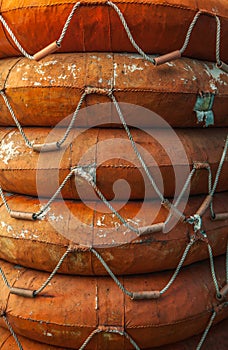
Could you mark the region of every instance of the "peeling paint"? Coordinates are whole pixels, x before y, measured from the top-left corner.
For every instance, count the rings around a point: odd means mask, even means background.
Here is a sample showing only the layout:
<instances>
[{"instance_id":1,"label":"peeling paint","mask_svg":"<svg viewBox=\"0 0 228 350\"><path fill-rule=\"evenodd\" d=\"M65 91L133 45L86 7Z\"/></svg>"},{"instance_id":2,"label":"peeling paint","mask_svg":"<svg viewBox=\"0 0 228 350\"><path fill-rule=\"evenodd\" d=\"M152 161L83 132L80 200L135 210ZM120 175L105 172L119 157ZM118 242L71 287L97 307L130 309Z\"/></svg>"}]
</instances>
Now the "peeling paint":
<instances>
[{"instance_id":1,"label":"peeling paint","mask_svg":"<svg viewBox=\"0 0 228 350\"><path fill-rule=\"evenodd\" d=\"M206 70L205 70L207 74L211 79L212 77L214 81L212 81L212 82L214 85L216 80L220 85L227 85L227 84L222 78L222 77L225 73L214 65L213 64L213 68L211 68L206 64L204 64Z\"/></svg>"},{"instance_id":2,"label":"peeling paint","mask_svg":"<svg viewBox=\"0 0 228 350\"><path fill-rule=\"evenodd\" d=\"M33 86L34 85L35 86L39 86L43 85L39 82L34 82Z\"/></svg>"},{"instance_id":3,"label":"peeling paint","mask_svg":"<svg viewBox=\"0 0 228 350\"><path fill-rule=\"evenodd\" d=\"M139 66L135 64L129 65L124 64L124 66L123 64L125 74L127 74L127 71L130 71L132 73L136 71L143 71L144 69L144 68Z\"/></svg>"},{"instance_id":4,"label":"peeling paint","mask_svg":"<svg viewBox=\"0 0 228 350\"><path fill-rule=\"evenodd\" d=\"M174 63L170 62L166 62L166 66L167 64L170 68L171 67L175 66ZM184 69L185 69L185 68L184 67ZM186 70L187 70L187 69L186 68Z\"/></svg>"},{"instance_id":5,"label":"peeling paint","mask_svg":"<svg viewBox=\"0 0 228 350\"><path fill-rule=\"evenodd\" d=\"M114 63L113 66L113 83L115 87L116 83L116 79L118 76L117 72L116 72L118 65L117 67L117 63Z\"/></svg>"},{"instance_id":6,"label":"peeling paint","mask_svg":"<svg viewBox=\"0 0 228 350\"><path fill-rule=\"evenodd\" d=\"M48 337L53 337L53 334L48 332L44 332L43 334Z\"/></svg>"},{"instance_id":7,"label":"peeling paint","mask_svg":"<svg viewBox=\"0 0 228 350\"><path fill-rule=\"evenodd\" d=\"M97 60L98 61L102 60L101 59L101 58L95 55L93 55L89 56L93 59Z\"/></svg>"},{"instance_id":8,"label":"peeling paint","mask_svg":"<svg viewBox=\"0 0 228 350\"><path fill-rule=\"evenodd\" d=\"M42 63L43 67L44 66L54 65L58 63L58 61L56 60L52 60L47 62Z\"/></svg>"},{"instance_id":9,"label":"peeling paint","mask_svg":"<svg viewBox=\"0 0 228 350\"><path fill-rule=\"evenodd\" d=\"M62 220L63 220L63 216L61 214L57 216L56 217L55 213L49 213L48 215L48 219L50 219L52 221L58 222Z\"/></svg>"},{"instance_id":10,"label":"peeling paint","mask_svg":"<svg viewBox=\"0 0 228 350\"><path fill-rule=\"evenodd\" d=\"M0 159L2 159L3 163L5 163L7 165L9 161L10 160L18 156L21 153L17 150L21 147L15 145L13 141L7 142L11 137L13 135L9 135L7 141L3 140L1 141L0 150Z\"/></svg>"},{"instance_id":11,"label":"peeling paint","mask_svg":"<svg viewBox=\"0 0 228 350\"><path fill-rule=\"evenodd\" d=\"M1 220L1 224L2 228L6 228L6 230L9 234L10 232L11 231L13 230L12 226L9 225L2 221Z\"/></svg>"}]
</instances>

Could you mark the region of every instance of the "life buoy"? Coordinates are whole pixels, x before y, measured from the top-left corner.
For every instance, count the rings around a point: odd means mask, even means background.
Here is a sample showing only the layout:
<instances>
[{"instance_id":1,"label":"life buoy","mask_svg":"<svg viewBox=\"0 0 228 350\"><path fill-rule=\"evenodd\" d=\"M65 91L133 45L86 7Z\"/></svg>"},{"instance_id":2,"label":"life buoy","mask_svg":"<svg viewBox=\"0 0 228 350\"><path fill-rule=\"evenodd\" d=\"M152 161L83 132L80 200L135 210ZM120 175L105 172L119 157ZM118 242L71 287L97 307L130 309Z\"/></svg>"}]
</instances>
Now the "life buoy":
<instances>
[{"instance_id":1,"label":"life buoy","mask_svg":"<svg viewBox=\"0 0 228 350\"><path fill-rule=\"evenodd\" d=\"M92 338L88 345L88 349L132 349L132 345L124 337L120 337L112 332L113 328L125 331L141 349L145 349L177 342L203 332L211 318L214 309L217 309L214 324L228 317L228 310L224 303L216 300L215 294L215 288L208 261L204 261L184 268L167 292L158 299L154 300L132 300L121 292L118 287L110 278L100 277L75 277L57 274L44 291L35 298L27 298L11 293L8 287L0 279L0 308L11 325L16 334L47 344L69 348L79 348L83 343L96 329L104 330ZM1 267L13 288L14 293L16 288L37 289L47 279L47 274L39 271L24 269L1 261ZM127 290L141 293L143 291L160 290L168 281L173 272L163 272L149 275L143 275L119 278L121 282ZM215 268L219 286L225 286L225 260L222 256L215 259ZM0 316L0 326L6 328L5 320Z\"/></svg>"},{"instance_id":2,"label":"life buoy","mask_svg":"<svg viewBox=\"0 0 228 350\"><path fill-rule=\"evenodd\" d=\"M224 320L218 324L213 327L210 331L206 339L205 344L208 349L219 350L227 350L227 334L228 320ZM168 345L164 347L154 348L150 350L193 350L196 346L200 340L200 336L195 336L191 338L178 343ZM31 350L29 349L38 350L64 350L61 348L32 341L23 337L19 336L18 338L24 350ZM17 346L13 337L7 329L0 328L0 350L17 350Z\"/></svg>"},{"instance_id":3,"label":"life buoy","mask_svg":"<svg viewBox=\"0 0 228 350\"><path fill-rule=\"evenodd\" d=\"M54 201L45 217L41 220L31 221L12 219L2 202L0 209L0 258L13 263L32 268L52 272L69 246L73 243L74 248L65 258L58 272L68 274L93 275L102 275L107 274L106 269L94 254L90 248L94 248L113 273L120 275L147 273L176 268L186 248L194 234L194 229L189 224L178 222L171 231L164 233L162 229L158 232L153 232L139 235L131 231L112 213L108 213L105 205L101 203L85 203L73 201L67 201L63 203L59 201ZM146 203L133 201L126 204L119 203L113 204L123 218L134 227L138 229L166 221L169 212L158 201L153 201ZM203 215L201 228L205 231L214 256L225 254L228 236L227 224L228 220L211 221L209 211ZM28 211L33 212L39 211L47 200L40 203L37 199L24 196L12 196L7 199L8 206L13 210L24 212ZM186 257L183 265L188 265L194 262L208 258L208 246L203 236L199 234ZM184 213L187 218L194 215L204 200L204 196L190 197ZM216 213L228 213L227 193L215 194L214 203L214 209Z\"/></svg>"},{"instance_id":4,"label":"life buoy","mask_svg":"<svg viewBox=\"0 0 228 350\"><path fill-rule=\"evenodd\" d=\"M121 124L118 116L107 102L114 102L107 95L111 90L119 103L130 104L124 108L126 120L129 125L145 127L154 127L155 123L153 113L147 113L134 105L146 108L160 116L173 127L195 127L205 125L228 126L228 87L228 75L216 68L215 64L188 59L184 59L172 62L156 68L151 64L136 55L130 54L90 53L81 53L77 54L57 54L49 56L39 62L31 61L24 59L6 59L0 61L0 86L20 123L29 126L54 126L61 121L65 125L70 122L68 116L74 113L84 92L88 91L81 108L100 103L99 108L88 108L80 111L74 125L78 127L107 125L111 127ZM0 125L16 125L2 95L0 99ZM88 87L92 87L93 94L89 93ZM106 107L102 102L107 103ZM66 122L62 121L66 117Z\"/></svg>"},{"instance_id":5,"label":"life buoy","mask_svg":"<svg viewBox=\"0 0 228 350\"><path fill-rule=\"evenodd\" d=\"M145 174L141 164L133 149L125 131L120 129L93 129L74 129L60 149L54 152L46 152L39 154L28 147L18 130L3 128L0 132L1 141L0 148L0 182L2 189L11 192L29 195L49 197L53 195L72 170L72 175L63 188L62 195L65 199L93 199L97 198L89 181L94 181L102 193L107 199L125 200L129 199L158 198L157 194ZM213 180L218 169L227 136L227 129L201 129L178 129L174 132L166 129L141 130L133 129L132 136L143 158L157 185L166 197L171 197L180 192L186 181L189 173L189 167L193 168L194 162L202 162L192 179L190 194L208 194L208 163L211 168ZM47 128L25 128L25 134L32 144L55 144L65 133L65 129L54 130ZM225 158L216 191L223 191L228 190L227 183L227 169L228 165L227 158ZM113 185L118 179L127 180L129 188L124 181L117 183L113 191ZM177 173L179 178L174 178Z\"/></svg>"},{"instance_id":6,"label":"life buoy","mask_svg":"<svg viewBox=\"0 0 228 350\"><path fill-rule=\"evenodd\" d=\"M183 1L177 0L160 1L149 0L145 1L137 0L133 1L123 0L113 1L111 7L109 2L103 0L99 1L86 0L81 2L73 16L65 36L61 43L60 51L68 52L79 51L100 51L131 52L135 50L129 39L118 14L114 7L118 7L125 19L134 40L141 49L148 53L167 53L181 48L186 37L188 29L194 17L199 9L203 12L196 24L190 38L190 42L184 54L202 59L215 60L216 23L215 14L221 19L221 60L228 61L226 45L226 39L228 35L228 17L226 0L194 1L187 0ZM22 54L15 46L15 42L6 30L7 26L12 30L17 40L28 53L32 55L46 46L53 42L59 41L62 30L76 2L72 0L44 0L35 3L27 0L15 1L3 0L0 8L2 16L6 24L1 30L0 34L1 48L1 57ZM54 45L56 49L59 47Z\"/></svg>"}]
</instances>

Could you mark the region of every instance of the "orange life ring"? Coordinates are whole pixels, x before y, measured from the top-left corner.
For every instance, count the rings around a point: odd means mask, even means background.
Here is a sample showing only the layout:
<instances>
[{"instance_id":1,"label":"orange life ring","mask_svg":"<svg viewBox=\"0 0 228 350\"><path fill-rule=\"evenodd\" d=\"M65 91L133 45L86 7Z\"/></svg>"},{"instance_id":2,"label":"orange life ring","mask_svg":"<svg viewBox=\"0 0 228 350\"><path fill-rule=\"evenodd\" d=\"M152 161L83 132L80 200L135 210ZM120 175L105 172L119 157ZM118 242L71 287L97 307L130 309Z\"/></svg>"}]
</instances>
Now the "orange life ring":
<instances>
[{"instance_id":1,"label":"orange life ring","mask_svg":"<svg viewBox=\"0 0 228 350\"><path fill-rule=\"evenodd\" d=\"M208 349L219 350L227 350L227 333L228 321L227 319L212 327L205 341L205 345ZM196 346L200 340L200 336L195 336L191 338L178 343L168 345L163 347L154 348L150 350L193 350ZM64 350L61 348L36 342L20 336L18 338L24 350ZM17 346L13 337L7 329L0 328L0 350L17 350Z\"/></svg>"},{"instance_id":2,"label":"orange life ring","mask_svg":"<svg viewBox=\"0 0 228 350\"><path fill-rule=\"evenodd\" d=\"M147 127L154 127L153 114L142 113L142 110L134 110L134 104L148 109L158 114L173 127L195 127L205 125L206 113L214 112L214 126L219 127L228 126L228 75L216 68L215 64L188 59L184 59L172 62L156 68L151 64L136 55L130 54L85 53L77 54L54 54L38 62L25 59L5 59L0 61L0 87L4 92L17 118L22 125L35 126L53 126L74 112L84 91L89 87L94 87L95 93L86 96L81 108L106 101L107 106L101 105L96 108L88 108L80 112L75 122L76 127L94 125L107 124L112 127L120 123L119 117L112 110L108 103L113 101L105 95L105 90L112 90L118 102L132 104L133 106L125 108L125 117L129 125ZM15 124L4 100L0 97L0 125L8 126ZM197 113L194 109L199 98L203 105L198 107L202 112L204 122L198 122ZM64 124L70 123L68 118ZM103 97L101 93L104 89Z\"/></svg>"},{"instance_id":3,"label":"orange life ring","mask_svg":"<svg viewBox=\"0 0 228 350\"><path fill-rule=\"evenodd\" d=\"M107 199L113 199L126 200L129 195L129 199L158 198L156 193L146 176L140 163L124 130L118 129L74 129L66 141L66 145L59 150L54 152L37 153L28 148L18 130L3 128L0 132L1 141L0 148L1 153L0 164L0 183L3 189L9 192L18 193L29 195L51 197L74 166L76 169L71 177L66 183L62 190L62 194L65 199L97 199L90 184L81 174L90 173L89 177L93 178L99 188ZM164 197L173 197L177 186L181 190L186 181L189 168L193 167L194 162L206 162L205 166L210 163L212 174L214 180L222 154L227 134L227 128L203 129L177 129L176 134L166 129L143 130L133 129L132 135L142 156L157 184L164 193ZM25 128L25 134L31 142L38 144L57 141L64 135L65 129L54 130L46 128ZM208 194L208 171L200 168L192 178L190 194ZM221 191L228 190L227 183L227 173L228 161L225 159L216 190ZM125 180L129 183L130 191L125 182L117 183L113 191L113 184L120 179ZM178 172L179 177L175 180L174 169ZM183 152L183 146L187 156Z\"/></svg>"},{"instance_id":4,"label":"orange life ring","mask_svg":"<svg viewBox=\"0 0 228 350\"><path fill-rule=\"evenodd\" d=\"M189 45L184 55L215 61L216 20L213 16L218 15L221 20L221 59L228 62L228 54L226 44L226 39L228 35L228 13L226 0L202 0L198 1L184 0L174 0L162 1L148 0L144 1L140 0L114 0L113 2L123 14L134 39L139 46L147 53L165 53L182 48L190 24L199 9L207 14L201 15L192 33ZM63 27L76 2L72 0L43 0L36 3L26 0L21 1L15 0L2 0L0 9L2 16L20 43L28 53L33 54L59 39ZM68 52L77 51L101 51L130 52L135 51L129 39L117 13L103 1L83 0L73 17L61 47L60 51ZM1 27L0 35L1 49L1 57L19 55L20 53L5 28Z\"/></svg>"},{"instance_id":5,"label":"orange life ring","mask_svg":"<svg viewBox=\"0 0 228 350\"><path fill-rule=\"evenodd\" d=\"M50 345L79 348L91 333L98 329L106 331L113 328L124 329L142 350L177 342L203 332L211 318L214 308L218 311L214 322L215 324L228 316L228 310L225 304L217 301L215 295L215 289L208 261L204 261L184 268L166 293L156 300L132 300L124 294L110 278L100 277L88 277L57 275L40 295L35 298L27 298L10 293L9 289L0 278L0 308L17 334ZM47 279L47 274L39 271L24 269L1 261L1 266L13 288L37 289ZM128 277L121 277L120 280L127 290L141 292L147 290L160 290L168 281L173 272L163 272L149 275L143 275ZM103 349L107 346L109 350L120 349L132 349L132 345L124 338L113 333L101 332L92 338L88 345L88 349ZM216 272L219 285L224 286L225 282L225 260L222 256L214 259ZM0 326L6 328L4 320L0 316Z\"/></svg>"},{"instance_id":6,"label":"orange life ring","mask_svg":"<svg viewBox=\"0 0 228 350\"><path fill-rule=\"evenodd\" d=\"M59 269L60 273L70 274L101 275L107 274L105 268L89 248L94 248L113 272L119 275L145 273L176 268L190 240L194 235L193 227L187 224L179 222L169 233L155 232L138 236L123 225L120 220L111 213L106 213L107 209L103 203L85 203L67 200L64 204L56 200L51 206L46 216L40 220L35 221L17 220L11 217L2 203L0 209L1 220L0 225L0 258L13 263L32 268L52 272L69 246L73 243L75 251L70 252ZM146 203L140 202L129 202L125 205L118 203L114 204L114 208L121 207L118 212L127 222L131 222L134 227L140 228L165 221L168 215L167 210L161 206L159 200ZM227 224L228 219L223 221L211 221L209 211L203 217L202 228L206 233L213 252L214 256L225 254L228 236ZM40 204L37 199L23 196L11 196L6 200L11 210L36 212L46 201ZM188 265L194 262L208 258L208 246L199 236L186 257L183 265ZM215 194L214 203L214 209L216 213L224 213L228 211L227 193ZM198 197L190 197L184 213L187 218L195 214L205 197ZM72 223L67 225L67 221Z\"/></svg>"}]
</instances>

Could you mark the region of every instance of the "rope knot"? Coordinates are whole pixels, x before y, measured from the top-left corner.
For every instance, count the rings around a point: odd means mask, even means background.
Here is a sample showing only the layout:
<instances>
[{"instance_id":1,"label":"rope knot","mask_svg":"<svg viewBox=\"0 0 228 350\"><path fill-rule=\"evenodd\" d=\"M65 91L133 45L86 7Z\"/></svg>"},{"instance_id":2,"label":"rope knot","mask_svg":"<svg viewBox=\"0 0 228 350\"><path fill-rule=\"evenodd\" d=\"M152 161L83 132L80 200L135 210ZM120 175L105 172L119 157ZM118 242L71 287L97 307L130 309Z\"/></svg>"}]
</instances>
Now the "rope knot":
<instances>
[{"instance_id":1,"label":"rope knot","mask_svg":"<svg viewBox=\"0 0 228 350\"><path fill-rule=\"evenodd\" d=\"M77 175L87 181L88 183L93 184L93 179L92 175L82 169L82 167L73 167L72 170L74 171L75 175Z\"/></svg>"},{"instance_id":2,"label":"rope knot","mask_svg":"<svg viewBox=\"0 0 228 350\"><path fill-rule=\"evenodd\" d=\"M195 161L193 165L193 168L197 170L206 169L206 170L210 169L210 166L208 162L205 162Z\"/></svg>"},{"instance_id":3,"label":"rope knot","mask_svg":"<svg viewBox=\"0 0 228 350\"><path fill-rule=\"evenodd\" d=\"M84 246L85 247L81 246L77 245L79 244L74 244L73 242L69 244L68 251L73 253L75 252L79 253L77 252L83 252L90 251L90 247Z\"/></svg>"},{"instance_id":4,"label":"rope knot","mask_svg":"<svg viewBox=\"0 0 228 350\"><path fill-rule=\"evenodd\" d=\"M102 325L98 327L98 328L100 332L113 333L123 334L124 330L124 328L120 326L106 326Z\"/></svg>"},{"instance_id":5,"label":"rope knot","mask_svg":"<svg viewBox=\"0 0 228 350\"><path fill-rule=\"evenodd\" d=\"M214 305L214 310L217 315L219 313L222 312L222 310L226 307L228 307L228 302L223 302L223 303L216 305Z\"/></svg>"},{"instance_id":6,"label":"rope knot","mask_svg":"<svg viewBox=\"0 0 228 350\"><path fill-rule=\"evenodd\" d=\"M194 230L193 241L197 241L199 240L208 243L208 238L206 233L203 229L202 231L202 219L200 215L196 214L192 216L190 216L187 220L187 222L191 225L192 225Z\"/></svg>"},{"instance_id":7,"label":"rope knot","mask_svg":"<svg viewBox=\"0 0 228 350\"><path fill-rule=\"evenodd\" d=\"M187 222L191 225L193 225L194 231L195 232L199 231L201 229L202 225L202 218L197 214L192 215L194 216L190 216L187 220Z\"/></svg>"},{"instance_id":8,"label":"rope knot","mask_svg":"<svg viewBox=\"0 0 228 350\"><path fill-rule=\"evenodd\" d=\"M202 220L201 216L197 215L199 214L194 214L192 217L191 215L188 221L189 223L193 225L194 229L194 232L197 232L201 230L202 226Z\"/></svg>"},{"instance_id":9,"label":"rope knot","mask_svg":"<svg viewBox=\"0 0 228 350\"><path fill-rule=\"evenodd\" d=\"M112 94L112 90L110 89L103 88L93 87L89 87L89 86L85 88L85 92L87 95L91 94L95 94L102 95L111 96Z\"/></svg>"}]
</instances>

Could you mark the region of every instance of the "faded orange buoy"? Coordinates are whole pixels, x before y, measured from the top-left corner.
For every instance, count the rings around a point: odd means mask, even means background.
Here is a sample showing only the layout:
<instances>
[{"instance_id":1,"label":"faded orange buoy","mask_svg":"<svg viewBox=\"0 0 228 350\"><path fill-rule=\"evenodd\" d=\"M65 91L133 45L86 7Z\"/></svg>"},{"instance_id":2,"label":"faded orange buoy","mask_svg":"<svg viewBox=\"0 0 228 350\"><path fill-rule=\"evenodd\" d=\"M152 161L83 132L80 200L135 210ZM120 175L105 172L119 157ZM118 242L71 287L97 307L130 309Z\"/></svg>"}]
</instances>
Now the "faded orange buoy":
<instances>
[{"instance_id":1,"label":"faded orange buoy","mask_svg":"<svg viewBox=\"0 0 228 350\"><path fill-rule=\"evenodd\" d=\"M59 1L55 0L50 1L46 0L32 5L30 1L13 1L3 0L0 8L2 17L6 24L0 31L1 49L1 57L20 55L20 50L15 48L15 44L7 32L8 26L13 32L17 40L30 55L36 54L35 58L41 58L44 54L57 49L61 52L103 51L122 52L134 52L135 48L131 43L120 19L122 14L136 43L141 49L148 53L167 53L181 49L184 43L188 29L196 13L201 9L202 13L193 30L189 44L184 52L185 55L215 61L216 20L214 16L216 15L220 18L222 34L221 39L221 58L224 62L228 61L225 39L228 31L227 18L228 17L226 0L217 1L213 0L193 2L189 0L183 1L179 0L157 1L150 0L145 2L124 0L108 2L102 0L95 3L91 0L82 1L79 6L70 0ZM71 11L75 11L70 22L69 27L63 30L64 26Z\"/></svg>"},{"instance_id":2,"label":"faded orange buoy","mask_svg":"<svg viewBox=\"0 0 228 350\"><path fill-rule=\"evenodd\" d=\"M79 348L92 332L99 330L103 331L91 338L87 349L108 349L113 350L117 348L127 350L132 348L130 343L112 332L108 337L105 332L115 329L125 331L136 343L142 349L171 344L204 332L216 305L220 305L217 309L215 324L228 317L228 308L216 300L215 289L208 261L204 261L184 268L169 289L158 300L133 300L124 294L110 278L100 277L88 277L57 275L54 278L37 298L25 298L11 293L1 278L0 283L0 309L4 311L6 317L16 333L34 340L50 345ZM23 269L1 261L1 267L8 279L9 283L15 287L36 291L44 282L49 275L39 271ZM129 292L140 292L161 290L168 282L173 272L165 272L128 277L121 277L120 281ZM215 262L216 275L220 285L225 285L225 257L216 257ZM0 326L6 328L6 324L1 316ZM53 336L47 336L48 332Z\"/></svg>"},{"instance_id":3,"label":"faded orange buoy","mask_svg":"<svg viewBox=\"0 0 228 350\"><path fill-rule=\"evenodd\" d=\"M112 127L121 125L118 115L114 113L109 104L113 100L106 95L112 90L116 100L120 103L133 104L124 109L124 113L127 123L132 126L155 127L154 114L138 111L135 105L146 108L158 114L173 127L201 127L206 124L224 127L228 125L228 87L228 76L213 63L197 61L185 58L156 68L135 54L83 53L77 54L59 54L51 55L39 62L31 61L24 59L5 59L0 61L0 86L21 125L36 126L53 126L62 121L63 125L67 125L85 91L87 93L83 100L82 107L74 125L79 127L106 125ZM6 102L1 95L0 100L0 125L8 126L15 124ZM85 106L89 106L100 103L99 107L92 107L82 110ZM212 114L211 120L206 116ZM103 103L107 103L106 107Z\"/></svg>"},{"instance_id":4,"label":"faded orange buoy","mask_svg":"<svg viewBox=\"0 0 228 350\"><path fill-rule=\"evenodd\" d=\"M0 129L1 142L0 147L1 154L0 163L0 183L3 190L22 194L49 197L53 195L67 175L72 174L61 191L64 198L69 199L97 199L92 186L93 181L107 199L114 199L113 185L117 179L123 179L127 181L130 187L130 193L126 192L126 183L121 183L115 198L121 200L127 196L131 199L158 198L147 178L141 165L124 130L118 129L101 129L96 128L86 130L80 129L73 129L67 140L60 149L54 152L45 152L40 154L27 147L23 138L17 129L8 130ZM203 129L177 129L175 134L166 129L156 129L144 131L132 128L132 135L141 153L143 148L143 158L162 193L162 179L164 186L164 197L173 197L178 185L180 191L186 181L189 169L193 167L196 162L196 169L199 163L209 164L214 178L218 168L223 151L227 134L227 128ZM57 141L63 137L65 129L54 130L47 128L25 128L25 134L31 143L42 144ZM199 168L192 179L190 194L208 194L208 170ZM226 175L228 164L225 158L216 191L228 191ZM176 183L174 171L179 170L179 176L181 168L181 175ZM10 146L10 153L7 147L8 142Z\"/></svg>"},{"instance_id":5,"label":"faded orange buoy","mask_svg":"<svg viewBox=\"0 0 228 350\"><path fill-rule=\"evenodd\" d=\"M178 264L185 249L194 233L193 227L180 221L169 233L158 232L139 235L123 225L113 213L108 213L105 204L92 202L83 203L79 201L65 201L65 203L56 200L51 206L45 217L37 221L17 220L11 217L2 203L0 210L1 221L0 230L0 258L13 263L39 270L52 271L68 248L72 246L71 250L64 260L58 272L68 274L103 275L108 273L102 264L93 253L89 247L93 247L113 272L118 275L125 274L147 273L169 269L175 269ZM169 212L156 200L146 203L139 201L129 202L125 205L118 202L113 204L125 221L137 229L165 221ZM225 254L228 235L227 225L228 220L211 221L209 210L204 214L202 227L206 232L208 240L211 245L214 256ZM35 198L14 195L7 199L8 206L14 210L38 212L47 200L40 202ZM203 236L199 235L184 261L184 265L188 265L194 262L208 258L208 248ZM190 198L184 211L186 218L194 215L204 199L204 195ZM213 202L215 213L228 212L227 193L216 194ZM120 263L124 255L124 262ZM71 222L67 226L66 222Z\"/></svg>"}]
</instances>

